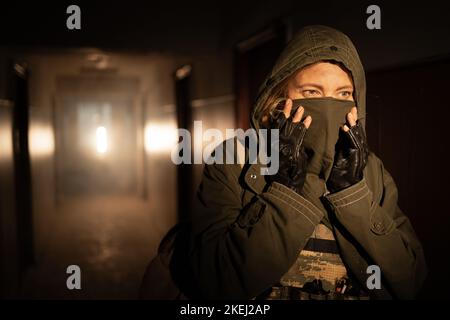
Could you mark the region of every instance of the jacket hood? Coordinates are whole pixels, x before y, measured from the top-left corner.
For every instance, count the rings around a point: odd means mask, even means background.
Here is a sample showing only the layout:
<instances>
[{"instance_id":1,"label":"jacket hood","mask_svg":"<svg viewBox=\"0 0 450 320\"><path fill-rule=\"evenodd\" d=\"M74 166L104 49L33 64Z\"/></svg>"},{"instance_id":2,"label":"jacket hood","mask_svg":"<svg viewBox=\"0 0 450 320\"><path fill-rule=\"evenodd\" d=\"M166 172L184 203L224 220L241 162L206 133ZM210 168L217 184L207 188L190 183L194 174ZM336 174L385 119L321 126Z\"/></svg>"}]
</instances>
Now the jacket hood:
<instances>
[{"instance_id":1,"label":"jacket hood","mask_svg":"<svg viewBox=\"0 0 450 320\"><path fill-rule=\"evenodd\" d=\"M260 88L257 100L253 107L251 115L251 126L258 131L259 128L265 102L278 84L290 76L298 70L308 65L324 60L331 60L342 63L350 72L352 76L354 84L354 97L358 112L358 119L365 128L366 106L366 86L365 75L363 67L356 49L350 39L343 33L330 27L319 25L313 25L302 28L292 39L287 45L279 57L270 73Z\"/></svg>"}]
</instances>

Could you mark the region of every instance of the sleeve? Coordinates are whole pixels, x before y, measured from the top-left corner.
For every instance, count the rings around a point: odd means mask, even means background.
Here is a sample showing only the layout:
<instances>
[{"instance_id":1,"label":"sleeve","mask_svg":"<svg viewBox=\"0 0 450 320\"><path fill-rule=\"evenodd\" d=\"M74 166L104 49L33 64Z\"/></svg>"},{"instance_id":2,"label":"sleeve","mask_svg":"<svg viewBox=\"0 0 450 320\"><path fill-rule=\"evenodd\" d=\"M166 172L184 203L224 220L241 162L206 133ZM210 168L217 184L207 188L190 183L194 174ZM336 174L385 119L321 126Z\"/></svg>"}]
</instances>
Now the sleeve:
<instances>
[{"instance_id":1,"label":"sleeve","mask_svg":"<svg viewBox=\"0 0 450 320\"><path fill-rule=\"evenodd\" d=\"M392 177L384 168L381 161L377 158L376 170L367 170L369 174L360 182L350 187L333 194L329 194L325 197L331 205L339 222L347 229L381 270L383 284L392 291L394 297L401 299L412 299L417 294L426 276L427 271L423 249L416 235L410 222L397 205L398 194L396 185ZM375 198L367 183L367 177L371 173L374 181L381 176L379 184L371 189L381 189L380 195Z\"/></svg>"},{"instance_id":2,"label":"sleeve","mask_svg":"<svg viewBox=\"0 0 450 320\"><path fill-rule=\"evenodd\" d=\"M242 189L238 182L239 176L230 169L231 165L205 165L202 182L198 191L192 224L192 235L189 258L191 269L201 297L209 299L248 299L256 296L277 282L295 261L299 251L304 245L323 216L321 211L304 198L290 189L275 182L260 193L255 195L248 205L242 208L241 199ZM264 179L251 174L247 179Z\"/></svg>"}]
</instances>

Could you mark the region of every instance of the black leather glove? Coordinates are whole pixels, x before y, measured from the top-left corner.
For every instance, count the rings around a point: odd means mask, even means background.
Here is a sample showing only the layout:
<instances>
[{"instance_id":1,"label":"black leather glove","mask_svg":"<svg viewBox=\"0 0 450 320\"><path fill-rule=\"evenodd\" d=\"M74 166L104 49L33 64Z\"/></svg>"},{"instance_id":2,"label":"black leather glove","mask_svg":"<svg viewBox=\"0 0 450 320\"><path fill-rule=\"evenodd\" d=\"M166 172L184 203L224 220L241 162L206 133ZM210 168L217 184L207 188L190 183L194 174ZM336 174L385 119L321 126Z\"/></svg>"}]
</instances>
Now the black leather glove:
<instances>
[{"instance_id":1,"label":"black leather glove","mask_svg":"<svg viewBox=\"0 0 450 320\"><path fill-rule=\"evenodd\" d=\"M271 112L271 116L269 122L269 129L279 129L279 171L274 175L267 175L266 178L269 182L275 181L289 187L299 194L303 187L306 177L307 156L303 146L303 140L307 130L303 122L292 122L292 117L288 118L285 115L281 110L276 109Z\"/></svg>"},{"instance_id":2,"label":"black leather glove","mask_svg":"<svg viewBox=\"0 0 450 320\"><path fill-rule=\"evenodd\" d=\"M369 152L365 133L363 128L358 121L348 132L341 130L339 138L336 147L336 152L334 162L330 176L327 182L327 188L332 193L342 190L362 180L363 176L363 171L367 163Z\"/></svg>"}]
</instances>

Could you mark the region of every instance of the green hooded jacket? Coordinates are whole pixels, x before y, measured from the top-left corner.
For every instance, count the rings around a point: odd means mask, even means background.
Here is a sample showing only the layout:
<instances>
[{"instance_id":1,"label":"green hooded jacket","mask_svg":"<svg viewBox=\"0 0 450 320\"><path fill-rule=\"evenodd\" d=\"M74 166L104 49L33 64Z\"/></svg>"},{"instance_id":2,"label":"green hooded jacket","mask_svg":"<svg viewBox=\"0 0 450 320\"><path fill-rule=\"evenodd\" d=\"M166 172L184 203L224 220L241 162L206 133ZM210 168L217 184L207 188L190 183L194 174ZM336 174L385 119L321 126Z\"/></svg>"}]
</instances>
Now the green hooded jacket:
<instances>
[{"instance_id":1,"label":"green hooded jacket","mask_svg":"<svg viewBox=\"0 0 450 320\"><path fill-rule=\"evenodd\" d=\"M317 225L322 222L333 231L342 260L351 276L364 288L370 274L367 270L368 265L378 265L381 271L381 289L366 290L372 299L411 299L416 296L426 276L426 267L423 250L410 222L397 205L397 190L394 180L374 153L370 153L363 180L358 183L336 193L328 194L325 181L315 176L308 176L302 195L278 183L267 184L260 170L261 164L213 164L205 166L201 184L198 190L193 216L177 250L182 251L183 258L172 259L183 271L182 280L176 283L188 297L199 297L211 299L250 299L260 294L278 282L294 263ZM259 129L262 103L276 85L299 69L309 64L324 60L333 60L341 63L351 72L355 87L355 100L360 120L365 125L366 97L365 74L356 50L349 38L341 32L325 26L310 26L302 29L289 43L277 61L271 73L261 87L259 96L252 111L251 123L253 128Z\"/></svg>"}]
</instances>

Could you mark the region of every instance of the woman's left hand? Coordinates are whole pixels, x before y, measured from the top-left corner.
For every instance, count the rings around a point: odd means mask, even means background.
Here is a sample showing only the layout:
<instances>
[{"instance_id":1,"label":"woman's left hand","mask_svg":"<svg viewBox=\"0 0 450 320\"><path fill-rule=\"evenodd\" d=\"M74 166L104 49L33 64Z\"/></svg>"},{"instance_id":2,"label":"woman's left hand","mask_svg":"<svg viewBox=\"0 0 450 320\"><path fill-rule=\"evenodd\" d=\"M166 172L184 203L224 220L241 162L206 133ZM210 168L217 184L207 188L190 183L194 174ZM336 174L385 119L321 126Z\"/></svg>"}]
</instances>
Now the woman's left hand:
<instances>
[{"instance_id":1,"label":"woman's left hand","mask_svg":"<svg viewBox=\"0 0 450 320\"><path fill-rule=\"evenodd\" d=\"M363 176L363 171L367 163L369 152L366 137L363 126L358 121L357 108L353 107L351 111L347 115L348 126L346 123L341 129L340 136L337 145L333 167L329 178L327 182L327 188L332 193L342 190L362 180Z\"/></svg>"}]
</instances>

